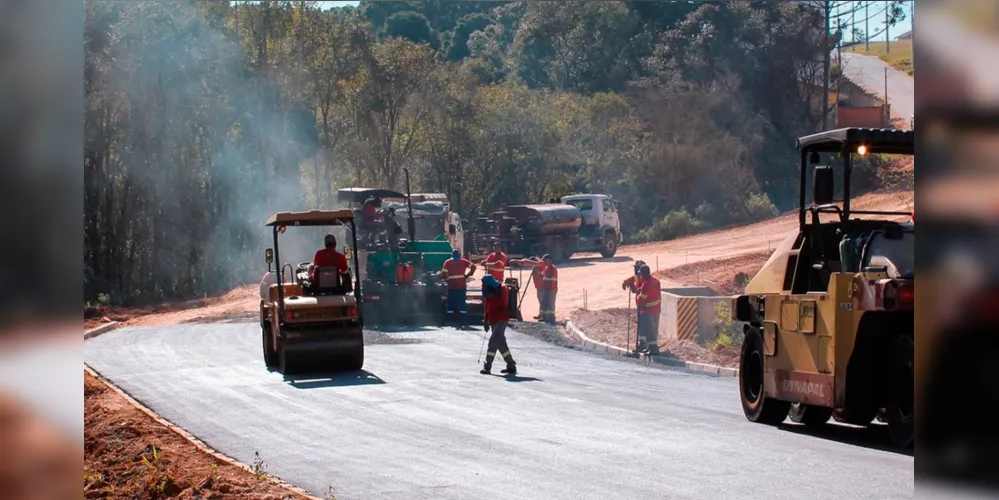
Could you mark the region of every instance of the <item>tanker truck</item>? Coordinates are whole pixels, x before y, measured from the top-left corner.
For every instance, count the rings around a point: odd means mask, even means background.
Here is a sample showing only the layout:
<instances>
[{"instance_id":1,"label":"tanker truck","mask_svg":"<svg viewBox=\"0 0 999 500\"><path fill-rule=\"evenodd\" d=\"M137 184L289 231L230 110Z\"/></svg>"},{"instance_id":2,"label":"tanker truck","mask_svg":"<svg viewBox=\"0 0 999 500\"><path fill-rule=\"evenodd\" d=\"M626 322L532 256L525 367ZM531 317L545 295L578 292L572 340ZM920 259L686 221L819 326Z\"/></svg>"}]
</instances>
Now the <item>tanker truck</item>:
<instances>
[{"instance_id":1,"label":"tanker truck","mask_svg":"<svg viewBox=\"0 0 999 500\"><path fill-rule=\"evenodd\" d=\"M499 243L506 254L512 258L519 258L549 254L556 263L567 261L575 253L599 252L604 258L613 257L623 240L616 202L607 194L580 194L563 197L559 203L507 206L489 215L481 215L476 219L469 252L474 258L483 257L492 251L495 244Z\"/></svg>"}]
</instances>

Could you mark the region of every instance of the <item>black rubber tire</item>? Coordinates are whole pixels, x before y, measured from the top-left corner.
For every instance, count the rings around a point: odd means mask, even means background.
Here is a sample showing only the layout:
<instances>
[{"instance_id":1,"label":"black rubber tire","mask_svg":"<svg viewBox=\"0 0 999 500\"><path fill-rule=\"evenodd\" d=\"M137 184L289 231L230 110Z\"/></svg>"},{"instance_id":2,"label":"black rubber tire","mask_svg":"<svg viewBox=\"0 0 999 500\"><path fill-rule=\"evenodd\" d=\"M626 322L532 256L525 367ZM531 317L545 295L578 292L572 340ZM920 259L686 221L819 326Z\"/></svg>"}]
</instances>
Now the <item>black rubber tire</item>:
<instances>
[{"instance_id":1,"label":"black rubber tire","mask_svg":"<svg viewBox=\"0 0 999 500\"><path fill-rule=\"evenodd\" d=\"M873 422L879 411L874 405L866 407L836 408L833 413L833 417L835 421L852 425L861 426L868 426Z\"/></svg>"},{"instance_id":2,"label":"black rubber tire","mask_svg":"<svg viewBox=\"0 0 999 500\"><path fill-rule=\"evenodd\" d=\"M608 231L604 233L603 240L603 247L600 252L603 258L612 258L616 254L618 247L617 235L612 231Z\"/></svg>"},{"instance_id":3,"label":"black rubber tire","mask_svg":"<svg viewBox=\"0 0 999 500\"><path fill-rule=\"evenodd\" d=\"M363 369L365 354L364 344L363 344L358 347L350 354L344 357L344 361L342 369L346 371L358 371Z\"/></svg>"},{"instance_id":4,"label":"black rubber tire","mask_svg":"<svg viewBox=\"0 0 999 500\"><path fill-rule=\"evenodd\" d=\"M565 261L564 256L565 253L563 249L564 244L560 241L556 241L552 246L549 252L553 263L556 264L561 264Z\"/></svg>"},{"instance_id":5,"label":"black rubber tire","mask_svg":"<svg viewBox=\"0 0 999 500\"><path fill-rule=\"evenodd\" d=\"M890 434L893 441L898 447L908 447L913 444L914 424L914 406L913 402L914 374L913 353L914 349L913 338L908 335L899 335L894 342L889 363L887 404L885 414Z\"/></svg>"},{"instance_id":6,"label":"black rubber tire","mask_svg":"<svg viewBox=\"0 0 999 500\"><path fill-rule=\"evenodd\" d=\"M295 357L288 352L284 347L279 345L278 349L279 365L281 373L286 374L292 374L297 373L300 367L296 362Z\"/></svg>"},{"instance_id":7,"label":"black rubber tire","mask_svg":"<svg viewBox=\"0 0 999 500\"><path fill-rule=\"evenodd\" d=\"M802 403L792 403L790 407L789 418L792 422L803 424L808 427L818 427L826 424L832 416L834 409L820 406L809 405Z\"/></svg>"},{"instance_id":8,"label":"black rubber tire","mask_svg":"<svg viewBox=\"0 0 999 500\"><path fill-rule=\"evenodd\" d=\"M765 397L763 385L764 375L764 359L762 335L757 328L751 327L747 332L743 342L740 360L739 383L740 397L745 416L749 421L769 425L777 425L783 422L789 414L791 403Z\"/></svg>"},{"instance_id":9,"label":"black rubber tire","mask_svg":"<svg viewBox=\"0 0 999 500\"><path fill-rule=\"evenodd\" d=\"M264 361L267 368L274 368L279 364L278 355L275 349L271 348L271 334L269 324L265 323L262 329L262 349Z\"/></svg>"}]
</instances>

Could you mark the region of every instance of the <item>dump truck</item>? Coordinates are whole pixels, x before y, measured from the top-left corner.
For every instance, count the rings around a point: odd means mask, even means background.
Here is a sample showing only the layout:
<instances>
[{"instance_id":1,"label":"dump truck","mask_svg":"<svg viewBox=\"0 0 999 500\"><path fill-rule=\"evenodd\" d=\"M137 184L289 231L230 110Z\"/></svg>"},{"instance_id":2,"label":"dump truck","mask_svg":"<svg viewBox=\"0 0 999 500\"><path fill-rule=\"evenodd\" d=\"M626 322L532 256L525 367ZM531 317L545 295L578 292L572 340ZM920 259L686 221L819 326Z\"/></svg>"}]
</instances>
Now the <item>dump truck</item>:
<instances>
[{"instance_id":1,"label":"dump truck","mask_svg":"<svg viewBox=\"0 0 999 500\"><path fill-rule=\"evenodd\" d=\"M285 233L288 227L344 226L354 229L354 213L349 210L322 211L315 210L306 212L278 212L265 223L272 228L274 246L265 250L265 259L268 269L261 283L259 317L262 334L262 348L265 365L287 374L305 370L316 371L339 371L360 370L364 363L363 317L356 249L356 245L344 248L345 257L354 263L354 272L347 271L342 273L337 268L315 268L311 262L304 262L295 267L281 263L279 236Z\"/></svg>"},{"instance_id":2,"label":"dump truck","mask_svg":"<svg viewBox=\"0 0 999 500\"><path fill-rule=\"evenodd\" d=\"M914 134L910 130L847 128L802 137L797 140L800 162L798 230L783 241L734 302L735 319L745 322L738 384L744 416L752 422L777 425L789 417L794 422L816 427L832 419L860 426L871 425L882 408L893 441L902 448L913 445L914 222L910 212L856 210L851 207L851 175L854 157L871 154L914 155ZM812 178L811 203L806 203L807 179ZM827 165L820 164L821 155L827 155Z\"/></svg>"},{"instance_id":3,"label":"dump truck","mask_svg":"<svg viewBox=\"0 0 999 500\"><path fill-rule=\"evenodd\" d=\"M598 252L605 258L613 257L623 240L617 204L608 194L582 194L563 197L559 203L508 206L489 215L482 215L477 218L470 253L478 257L488 254L498 242L508 256L518 258L550 254L554 262L559 263L568 260L576 253Z\"/></svg>"}]
</instances>

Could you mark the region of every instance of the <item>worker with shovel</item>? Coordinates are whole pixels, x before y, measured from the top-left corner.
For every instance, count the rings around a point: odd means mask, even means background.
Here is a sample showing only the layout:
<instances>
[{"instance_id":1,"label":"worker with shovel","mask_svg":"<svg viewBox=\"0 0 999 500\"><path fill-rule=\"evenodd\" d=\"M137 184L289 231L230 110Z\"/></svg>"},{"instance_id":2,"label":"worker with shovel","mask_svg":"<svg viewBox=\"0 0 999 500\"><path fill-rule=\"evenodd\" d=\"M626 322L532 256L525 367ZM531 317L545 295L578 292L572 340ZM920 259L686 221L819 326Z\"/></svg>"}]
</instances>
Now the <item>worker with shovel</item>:
<instances>
[{"instance_id":1,"label":"worker with shovel","mask_svg":"<svg viewBox=\"0 0 999 500\"><path fill-rule=\"evenodd\" d=\"M643 263L639 268L637 276L630 278L623 283L623 287L629 288L631 293L636 293L636 304L638 312L638 342L637 351L652 355L659 355L658 338L659 319L661 312L661 284L659 280L652 276L649 266Z\"/></svg>"},{"instance_id":2,"label":"worker with shovel","mask_svg":"<svg viewBox=\"0 0 999 500\"><path fill-rule=\"evenodd\" d=\"M545 254L540 260L533 258L529 259L511 260L510 264L528 265L533 267L532 274L538 295L540 314L535 319L551 324L556 322L555 310L558 287L558 271L549 254Z\"/></svg>"},{"instance_id":3,"label":"worker with shovel","mask_svg":"<svg viewBox=\"0 0 999 500\"><path fill-rule=\"evenodd\" d=\"M536 290L536 296L540 307L543 301L543 295L544 283L542 274L544 265L543 261L539 258L535 256L530 258L509 260L509 264L518 266L531 267L531 275L534 286ZM534 316L534 320L541 320L541 314Z\"/></svg>"}]
</instances>

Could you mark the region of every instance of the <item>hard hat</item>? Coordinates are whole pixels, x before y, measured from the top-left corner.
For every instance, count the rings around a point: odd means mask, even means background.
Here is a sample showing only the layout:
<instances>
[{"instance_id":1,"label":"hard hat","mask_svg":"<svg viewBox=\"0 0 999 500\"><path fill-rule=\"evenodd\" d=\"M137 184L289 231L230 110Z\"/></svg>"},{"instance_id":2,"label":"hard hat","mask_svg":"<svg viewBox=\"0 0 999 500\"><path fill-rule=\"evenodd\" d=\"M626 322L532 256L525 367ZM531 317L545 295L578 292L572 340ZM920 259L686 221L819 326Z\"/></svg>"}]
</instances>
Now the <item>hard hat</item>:
<instances>
[{"instance_id":1,"label":"hard hat","mask_svg":"<svg viewBox=\"0 0 999 500\"><path fill-rule=\"evenodd\" d=\"M545 254L542 256L542 260L549 260L551 259L551 255L549 254Z\"/></svg>"}]
</instances>

